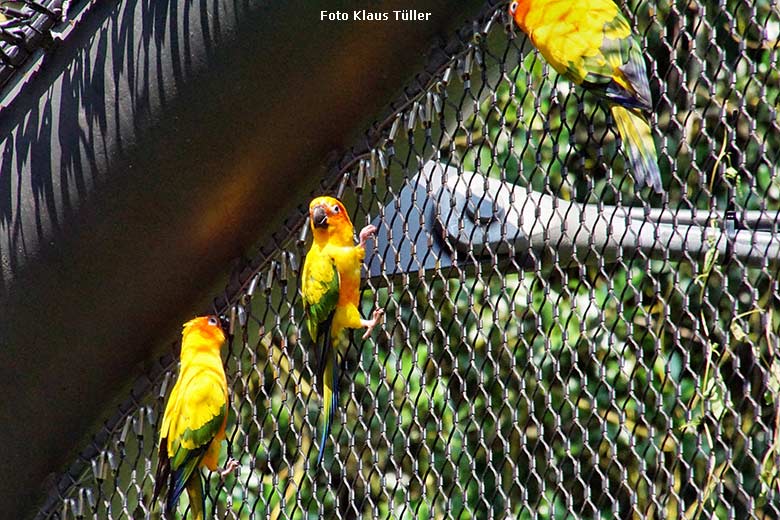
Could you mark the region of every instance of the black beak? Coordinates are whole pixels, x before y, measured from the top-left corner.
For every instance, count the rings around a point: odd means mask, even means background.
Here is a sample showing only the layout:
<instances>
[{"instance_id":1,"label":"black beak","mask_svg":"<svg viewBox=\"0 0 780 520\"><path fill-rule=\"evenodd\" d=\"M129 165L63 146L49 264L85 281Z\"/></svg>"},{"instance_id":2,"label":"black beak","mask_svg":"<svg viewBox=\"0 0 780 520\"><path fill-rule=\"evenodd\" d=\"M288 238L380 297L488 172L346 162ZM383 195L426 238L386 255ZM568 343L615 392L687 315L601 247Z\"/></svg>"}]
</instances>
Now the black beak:
<instances>
[{"instance_id":1,"label":"black beak","mask_svg":"<svg viewBox=\"0 0 780 520\"><path fill-rule=\"evenodd\" d=\"M313 226L316 228L327 228L328 224L328 218L326 212L321 206L317 206L312 210L312 214L311 214Z\"/></svg>"}]
</instances>

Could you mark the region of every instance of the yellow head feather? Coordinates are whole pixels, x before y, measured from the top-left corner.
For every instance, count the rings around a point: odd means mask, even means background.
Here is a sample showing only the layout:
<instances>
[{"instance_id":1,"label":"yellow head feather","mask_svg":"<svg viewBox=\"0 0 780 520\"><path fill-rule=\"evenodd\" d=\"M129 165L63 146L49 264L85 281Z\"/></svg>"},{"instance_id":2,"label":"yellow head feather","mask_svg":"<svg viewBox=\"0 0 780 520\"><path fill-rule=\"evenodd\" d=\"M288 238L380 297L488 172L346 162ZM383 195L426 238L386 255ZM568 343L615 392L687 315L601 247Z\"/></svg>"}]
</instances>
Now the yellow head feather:
<instances>
[{"instance_id":1,"label":"yellow head feather","mask_svg":"<svg viewBox=\"0 0 780 520\"><path fill-rule=\"evenodd\" d=\"M182 351L192 346L209 347L219 349L225 340L225 335L221 327L219 319L215 316L196 317L183 325L182 340Z\"/></svg>"}]
</instances>

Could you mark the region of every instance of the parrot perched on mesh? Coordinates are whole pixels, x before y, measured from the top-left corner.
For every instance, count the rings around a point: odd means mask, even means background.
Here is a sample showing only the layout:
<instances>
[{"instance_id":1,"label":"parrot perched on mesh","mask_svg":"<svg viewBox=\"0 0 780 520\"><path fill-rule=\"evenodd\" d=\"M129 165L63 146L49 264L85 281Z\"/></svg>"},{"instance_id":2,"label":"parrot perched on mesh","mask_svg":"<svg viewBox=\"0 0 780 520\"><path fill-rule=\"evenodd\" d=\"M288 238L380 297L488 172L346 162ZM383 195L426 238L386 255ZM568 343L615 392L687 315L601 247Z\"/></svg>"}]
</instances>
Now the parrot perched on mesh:
<instances>
[{"instance_id":1,"label":"parrot perched on mesh","mask_svg":"<svg viewBox=\"0 0 780 520\"><path fill-rule=\"evenodd\" d=\"M585 0L579 3L568 0L521 0L511 2L508 11L517 24L530 38L534 45L557 72L576 84L592 92L608 104L635 175L638 189L648 183L658 194L663 192L656 151L649 124L643 113L652 110L651 95L641 48L631 32L631 27L617 5L611 0Z\"/></svg>"},{"instance_id":2,"label":"parrot perched on mesh","mask_svg":"<svg viewBox=\"0 0 780 520\"><path fill-rule=\"evenodd\" d=\"M166 515L171 519L182 492L187 489L191 511L191 519L200 520L204 518L205 504L200 468L205 467L216 471L221 443L224 439L228 413L228 389L220 352L225 336L217 317L210 316L196 318L184 324L182 333L181 364L179 375L168 399L162 421L158 455L158 464L152 501L156 502L163 488L167 486ZM222 477L237 468L239 463L231 459L221 473Z\"/></svg>"},{"instance_id":3,"label":"parrot perched on mesh","mask_svg":"<svg viewBox=\"0 0 780 520\"><path fill-rule=\"evenodd\" d=\"M358 309L361 268L365 253L365 242L377 232L372 224L363 228L359 236L359 245L354 244L354 228L343 204L337 199L330 197L317 197L310 203L309 211L313 242L305 260L302 279L302 293L306 325L311 338L317 348L317 372L323 393L324 421L319 448L318 465L322 462L326 441L338 403L338 353L344 329L367 328L363 338L367 338L372 330L382 319L383 311L379 309L375 310L370 321L362 319Z\"/></svg>"}]
</instances>

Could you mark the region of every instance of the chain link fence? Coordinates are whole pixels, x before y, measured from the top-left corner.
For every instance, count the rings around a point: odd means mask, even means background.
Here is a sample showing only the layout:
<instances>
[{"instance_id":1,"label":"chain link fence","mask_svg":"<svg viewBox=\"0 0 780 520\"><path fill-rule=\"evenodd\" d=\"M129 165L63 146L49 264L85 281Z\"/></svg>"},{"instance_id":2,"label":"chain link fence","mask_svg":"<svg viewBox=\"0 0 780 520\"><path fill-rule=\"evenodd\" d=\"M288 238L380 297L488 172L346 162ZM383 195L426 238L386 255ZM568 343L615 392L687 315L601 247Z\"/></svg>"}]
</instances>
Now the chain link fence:
<instances>
[{"instance_id":1,"label":"chain link fence","mask_svg":"<svg viewBox=\"0 0 780 520\"><path fill-rule=\"evenodd\" d=\"M780 14L774 0L690 2L629 2L623 6L645 51L655 107L651 117L666 194L635 191L616 134L602 105L554 74L505 14L506 4L489 2L481 19L465 26L384 120L368 130L365 141L344 156L322 188L343 198L357 228L374 221L381 230L368 251L361 312L383 307L387 320L366 342L355 335L342 356L341 400L322 469L315 466L321 401L314 385L314 353L304 329L299 277L308 237L304 196L300 209L214 302L216 310L232 320L225 362L232 396L227 452L241 462L241 474L209 479L207 507L218 518L605 518L780 518L780 371L778 261L780 125ZM159 420L175 376L176 360L171 355L135 387L131 397L79 457L40 510L39 518L158 518L150 508Z\"/></svg>"}]
</instances>

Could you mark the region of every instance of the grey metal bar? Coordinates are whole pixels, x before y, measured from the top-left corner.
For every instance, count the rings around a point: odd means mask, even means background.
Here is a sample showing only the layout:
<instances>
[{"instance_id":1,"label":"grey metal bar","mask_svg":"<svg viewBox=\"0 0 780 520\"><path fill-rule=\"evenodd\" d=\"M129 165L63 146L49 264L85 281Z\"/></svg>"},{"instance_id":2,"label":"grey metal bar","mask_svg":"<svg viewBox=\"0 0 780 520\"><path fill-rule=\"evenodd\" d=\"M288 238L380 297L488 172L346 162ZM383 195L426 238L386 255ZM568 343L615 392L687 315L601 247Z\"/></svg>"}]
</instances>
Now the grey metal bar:
<instances>
[{"instance_id":1,"label":"grey metal bar","mask_svg":"<svg viewBox=\"0 0 780 520\"><path fill-rule=\"evenodd\" d=\"M627 209L633 218L663 223L667 223L708 226L712 220L723 221L726 217L726 212L719 210L712 211L702 210L683 210L677 209L673 211L668 208L653 208L631 207ZM736 217L743 226L755 230L761 229L772 230L780 228L780 212L776 211L750 210L737 211Z\"/></svg>"},{"instance_id":2,"label":"grey metal bar","mask_svg":"<svg viewBox=\"0 0 780 520\"><path fill-rule=\"evenodd\" d=\"M512 255L521 263L529 264L552 250L561 264L575 260L582 263L626 261L637 254L650 258L668 260L701 260L712 247L716 248L721 259L728 255L729 240L724 226L703 225L708 221L688 210L673 212L650 211L646 216L644 209L570 202L545 194L529 192L526 188L432 161L423 166L421 173L406 184L395 203L387 206L374 223L379 228L374 255L369 259L368 274L373 278L440 269L455 265L459 255L487 258ZM740 229L733 232L731 255L748 266L759 267L780 260L780 237L769 231ZM673 215L679 224L671 223Z\"/></svg>"}]
</instances>

